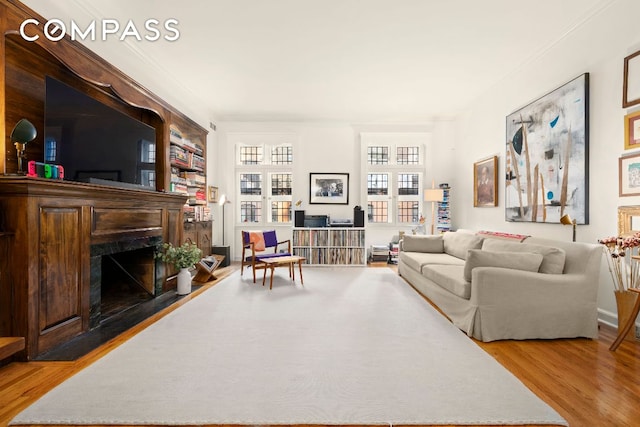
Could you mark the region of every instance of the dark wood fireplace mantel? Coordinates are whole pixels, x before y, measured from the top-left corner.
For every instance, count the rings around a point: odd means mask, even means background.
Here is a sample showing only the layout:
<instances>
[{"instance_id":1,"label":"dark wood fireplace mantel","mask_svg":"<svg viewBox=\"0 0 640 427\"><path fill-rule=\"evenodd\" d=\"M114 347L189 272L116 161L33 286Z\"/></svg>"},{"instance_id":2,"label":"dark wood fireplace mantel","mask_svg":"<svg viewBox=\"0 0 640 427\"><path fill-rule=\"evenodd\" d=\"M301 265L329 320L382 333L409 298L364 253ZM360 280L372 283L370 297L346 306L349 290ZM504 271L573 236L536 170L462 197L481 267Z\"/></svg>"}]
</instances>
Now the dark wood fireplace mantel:
<instances>
[{"instance_id":1,"label":"dark wood fireplace mantel","mask_svg":"<svg viewBox=\"0 0 640 427\"><path fill-rule=\"evenodd\" d=\"M81 183L11 176L0 176L0 231L12 234L9 250L11 259L10 272L11 283L1 283L0 316L0 336L21 336L26 338L25 358L30 359L90 329L91 250L98 245L131 241L164 241L178 243L182 237L182 208L186 200L185 196L158 192L126 189Z\"/></svg>"}]
</instances>

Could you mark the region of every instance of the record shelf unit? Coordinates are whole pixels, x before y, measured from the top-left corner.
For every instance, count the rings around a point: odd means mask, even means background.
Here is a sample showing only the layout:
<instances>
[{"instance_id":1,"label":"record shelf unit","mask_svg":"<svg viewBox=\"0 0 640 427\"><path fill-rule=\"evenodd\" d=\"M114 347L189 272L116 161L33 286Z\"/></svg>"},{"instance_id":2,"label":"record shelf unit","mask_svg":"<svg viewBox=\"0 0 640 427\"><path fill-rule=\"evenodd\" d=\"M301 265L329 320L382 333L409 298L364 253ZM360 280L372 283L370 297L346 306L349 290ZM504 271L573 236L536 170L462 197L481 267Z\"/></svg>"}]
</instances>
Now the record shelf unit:
<instances>
[{"instance_id":1,"label":"record shelf unit","mask_svg":"<svg viewBox=\"0 0 640 427\"><path fill-rule=\"evenodd\" d=\"M304 257L306 265L331 266L361 266L366 265L365 228L306 228L293 228L293 254Z\"/></svg>"}]
</instances>

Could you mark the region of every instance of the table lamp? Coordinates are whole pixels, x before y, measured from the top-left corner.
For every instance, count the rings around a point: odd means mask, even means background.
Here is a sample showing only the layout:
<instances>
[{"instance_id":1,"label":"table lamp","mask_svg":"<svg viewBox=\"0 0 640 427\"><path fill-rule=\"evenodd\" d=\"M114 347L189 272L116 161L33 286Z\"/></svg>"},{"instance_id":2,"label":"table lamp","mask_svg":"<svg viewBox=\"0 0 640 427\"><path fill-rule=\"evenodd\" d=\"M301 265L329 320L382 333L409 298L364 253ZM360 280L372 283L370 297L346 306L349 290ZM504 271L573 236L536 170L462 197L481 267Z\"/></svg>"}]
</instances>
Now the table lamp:
<instances>
[{"instance_id":1,"label":"table lamp","mask_svg":"<svg viewBox=\"0 0 640 427\"><path fill-rule=\"evenodd\" d=\"M431 202L432 206L431 207L431 234L434 235L435 225L435 203L444 201L444 191L441 189L437 189L434 187L434 183L432 183L432 189L424 189L424 202Z\"/></svg>"},{"instance_id":2,"label":"table lamp","mask_svg":"<svg viewBox=\"0 0 640 427\"><path fill-rule=\"evenodd\" d=\"M17 172L20 176L25 174L23 167L23 159L26 159L25 149L27 143L33 141L37 135L37 131L34 125L26 119L21 119L15 126L12 131L10 137L11 142L15 145L17 152L17 162L18 168Z\"/></svg>"}]
</instances>

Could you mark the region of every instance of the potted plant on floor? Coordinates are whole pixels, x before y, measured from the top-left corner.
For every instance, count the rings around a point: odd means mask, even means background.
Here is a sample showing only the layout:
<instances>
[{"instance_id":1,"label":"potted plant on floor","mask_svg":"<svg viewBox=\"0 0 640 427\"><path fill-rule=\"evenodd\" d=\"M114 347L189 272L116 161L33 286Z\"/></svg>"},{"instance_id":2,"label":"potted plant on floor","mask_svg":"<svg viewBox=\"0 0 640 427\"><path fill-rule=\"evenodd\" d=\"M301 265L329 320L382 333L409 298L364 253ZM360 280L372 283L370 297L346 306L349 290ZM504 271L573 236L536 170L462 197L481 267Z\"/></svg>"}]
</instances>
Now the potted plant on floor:
<instances>
[{"instance_id":1,"label":"potted plant on floor","mask_svg":"<svg viewBox=\"0 0 640 427\"><path fill-rule=\"evenodd\" d=\"M191 275L190 270L202 257L202 251L193 243L186 242L181 246L174 246L170 243L164 243L161 250L157 252L156 257L160 259L164 262L172 265L179 272L177 276L177 295L185 295L191 293Z\"/></svg>"}]
</instances>

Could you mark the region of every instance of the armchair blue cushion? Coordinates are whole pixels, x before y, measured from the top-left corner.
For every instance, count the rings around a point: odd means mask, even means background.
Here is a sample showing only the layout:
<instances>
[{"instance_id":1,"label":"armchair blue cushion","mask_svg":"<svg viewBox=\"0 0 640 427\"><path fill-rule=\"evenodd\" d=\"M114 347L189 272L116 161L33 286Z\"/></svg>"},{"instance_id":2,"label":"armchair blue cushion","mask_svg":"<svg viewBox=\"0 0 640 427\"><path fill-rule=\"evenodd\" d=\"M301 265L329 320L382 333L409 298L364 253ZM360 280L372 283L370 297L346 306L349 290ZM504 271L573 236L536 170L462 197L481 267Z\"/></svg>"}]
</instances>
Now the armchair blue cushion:
<instances>
[{"instance_id":1,"label":"armchair blue cushion","mask_svg":"<svg viewBox=\"0 0 640 427\"><path fill-rule=\"evenodd\" d=\"M252 232L246 231L242 231L242 255L241 276L245 266L251 266L253 274L253 282L256 283L256 269L265 269L265 264L260 261L260 259L291 255L291 244L290 240L278 241L275 230L257 231ZM262 250L262 245L265 248Z\"/></svg>"}]
</instances>

